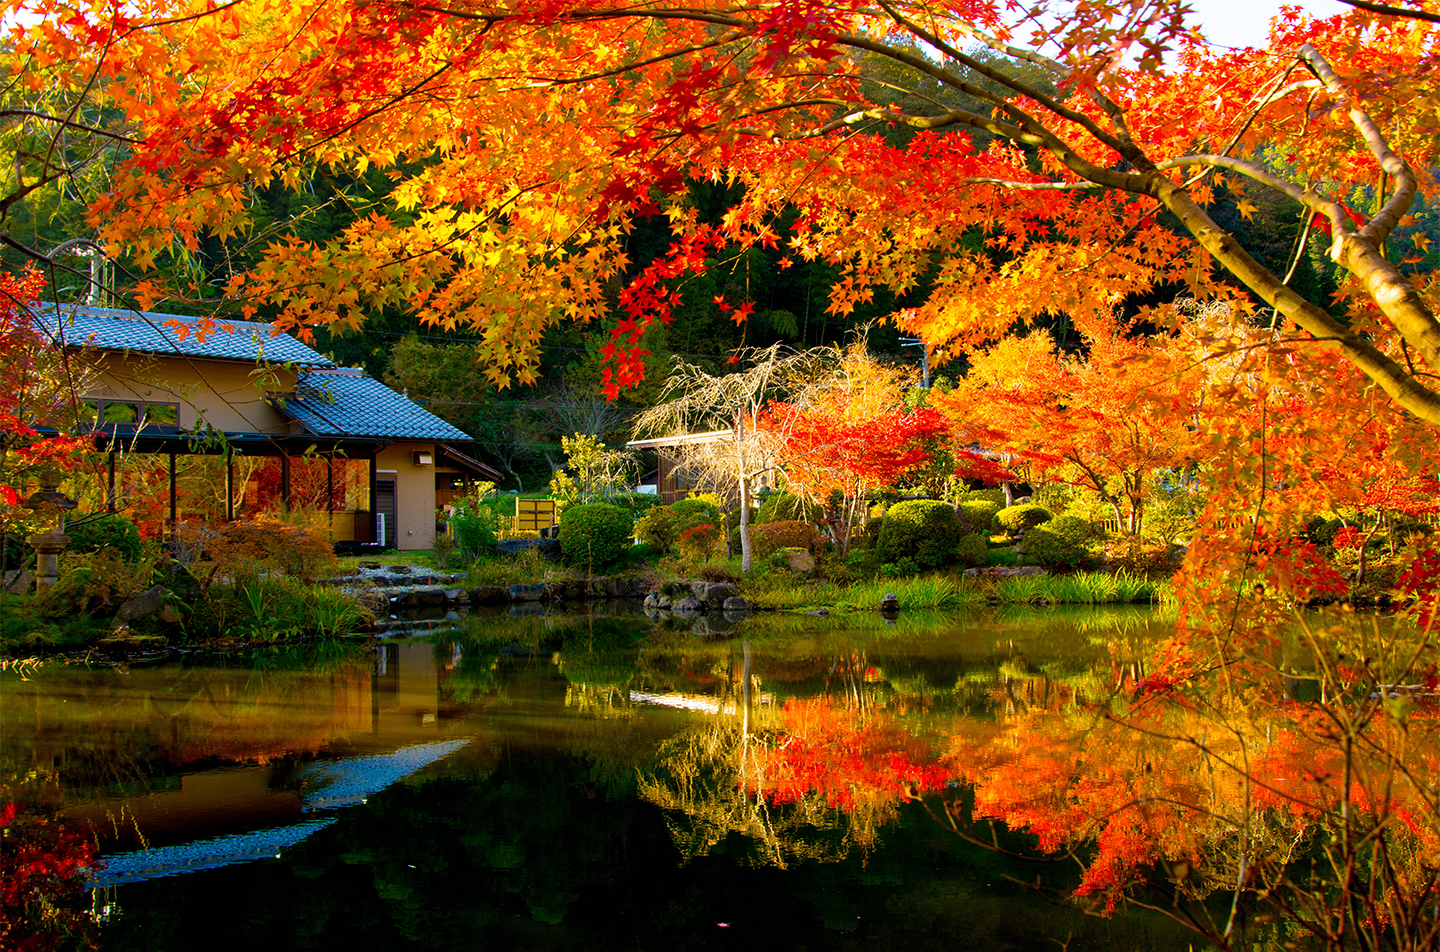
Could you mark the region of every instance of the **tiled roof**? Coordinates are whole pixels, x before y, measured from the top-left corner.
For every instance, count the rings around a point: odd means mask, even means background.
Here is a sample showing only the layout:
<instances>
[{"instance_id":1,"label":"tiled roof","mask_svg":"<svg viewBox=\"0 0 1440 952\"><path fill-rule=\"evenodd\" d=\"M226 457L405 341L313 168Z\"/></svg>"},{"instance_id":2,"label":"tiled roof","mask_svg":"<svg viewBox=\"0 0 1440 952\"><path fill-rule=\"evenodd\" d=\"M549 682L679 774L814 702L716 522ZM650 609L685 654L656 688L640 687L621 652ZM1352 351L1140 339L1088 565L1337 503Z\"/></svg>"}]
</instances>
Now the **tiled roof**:
<instances>
[{"instance_id":1,"label":"tiled roof","mask_svg":"<svg viewBox=\"0 0 1440 952\"><path fill-rule=\"evenodd\" d=\"M61 305L58 309L42 313L37 321L46 333L74 344L86 344L100 349L270 363L291 363L319 367L334 367L333 362L287 333L275 331L271 325L257 322L216 320L209 333L199 334L203 319L195 317L83 305ZM57 315L63 326L57 327Z\"/></svg>"},{"instance_id":2,"label":"tiled roof","mask_svg":"<svg viewBox=\"0 0 1440 952\"><path fill-rule=\"evenodd\" d=\"M294 394L277 395L273 399L282 412L299 422L311 433L322 436L348 436L399 439L470 441L471 437L412 401L358 370L315 368L301 374Z\"/></svg>"}]
</instances>

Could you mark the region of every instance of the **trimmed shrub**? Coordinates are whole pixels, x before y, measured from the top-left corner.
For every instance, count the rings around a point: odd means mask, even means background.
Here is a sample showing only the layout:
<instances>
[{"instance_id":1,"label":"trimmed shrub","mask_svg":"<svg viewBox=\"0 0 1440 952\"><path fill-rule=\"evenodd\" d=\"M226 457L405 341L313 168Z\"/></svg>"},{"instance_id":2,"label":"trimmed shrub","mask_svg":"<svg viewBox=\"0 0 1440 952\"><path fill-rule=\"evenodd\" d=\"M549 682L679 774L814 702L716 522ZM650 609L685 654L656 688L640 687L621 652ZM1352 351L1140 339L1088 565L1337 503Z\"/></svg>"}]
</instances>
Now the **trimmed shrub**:
<instances>
[{"instance_id":1,"label":"trimmed shrub","mask_svg":"<svg viewBox=\"0 0 1440 952\"><path fill-rule=\"evenodd\" d=\"M678 500L669 507L677 525L677 533L692 525L705 524L720 526L724 524L721 510L719 497L711 493Z\"/></svg>"},{"instance_id":2,"label":"trimmed shrub","mask_svg":"<svg viewBox=\"0 0 1440 952\"><path fill-rule=\"evenodd\" d=\"M988 534L993 525L995 515L1002 510L1001 504L985 500L971 500L960 503L959 514L962 521L968 523L971 533Z\"/></svg>"},{"instance_id":3,"label":"trimmed shrub","mask_svg":"<svg viewBox=\"0 0 1440 952\"><path fill-rule=\"evenodd\" d=\"M959 521L953 508L946 503L933 500L918 500L899 503L889 508L884 519L877 543L877 559L881 564L897 563L906 558L912 559L922 569L936 568L949 562L954 558L954 551L961 535Z\"/></svg>"},{"instance_id":4,"label":"trimmed shrub","mask_svg":"<svg viewBox=\"0 0 1440 952\"><path fill-rule=\"evenodd\" d=\"M1052 514L1042 506L1031 504L1022 504L1000 510L995 516L995 524L1012 536L1021 534L1052 519Z\"/></svg>"},{"instance_id":5,"label":"trimmed shrub","mask_svg":"<svg viewBox=\"0 0 1440 952\"><path fill-rule=\"evenodd\" d=\"M800 521L814 524L824 516L822 507L812 502L807 502L798 496L785 492L776 492L767 497L754 518L754 524L767 524L784 521Z\"/></svg>"},{"instance_id":6,"label":"trimmed shrub","mask_svg":"<svg viewBox=\"0 0 1440 952\"><path fill-rule=\"evenodd\" d=\"M667 553L676 546L681 528L677 523L673 508L669 506L656 506L645 512L636 523L636 537L643 543L662 553Z\"/></svg>"},{"instance_id":7,"label":"trimmed shrub","mask_svg":"<svg viewBox=\"0 0 1440 952\"><path fill-rule=\"evenodd\" d=\"M784 548L805 548L813 554L822 547L823 540L819 532L810 523L793 520L786 520L751 527L751 539L757 558L768 558L772 553Z\"/></svg>"},{"instance_id":8,"label":"trimmed shrub","mask_svg":"<svg viewBox=\"0 0 1440 952\"><path fill-rule=\"evenodd\" d=\"M1023 547L1025 553L1030 561L1047 568L1075 568L1086 555L1085 542L1091 534L1091 528L1088 522L1073 516L1060 516L1026 532Z\"/></svg>"},{"instance_id":9,"label":"trimmed shrub","mask_svg":"<svg viewBox=\"0 0 1440 952\"><path fill-rule=\"evenodd\" d=\"M997 509L1005 507L1005 494L1003 488L995 487L967 491L962 497L963 502L983 501L992 502Z\"/></svg>"},{"instance_id":10,"label":"trimmed shrub","mask_svg":"<svg viewBox=\"0 0 1440 952\"><path fill-rule=\"evenodd\" d=\"M566 510L559 534L563 562L568 565L604 566L618 560L627 546L635 523L629 509L602 503L574 505Z\"/></svg>"},{"instance_id":11,"label":"trimmed shrub","mask_svg":"<svg viewBox=\"0 0 1440 952\"><path fill-rule=\"evenodd\" d=\"M1347 525L1344 520L1337 518L1327 519L1317 516L1308 523L1304 531L1309 541L1317 545L1332 545L1338 532Z\"/></svg>"},{"instance_id":12,"label":"trimmed shrub","mask_svg":"<svg viewBox=\"0 0 1440 952\"><path fill-rule=\"evenodd\" d=\"M954 550L954 559L957 564L967 568L978 567L984 565L989 548L987 535L980 533L971 533L961 537Z\"/></svg>"},{"instance_id":13,"label":"trimmed shrub","mask_svg":"<svg viewBox=\"0 0 1440 952\"><path fill-rule=\"evenodd\" d=\"M106 548L114 548L125 558L132 560L140 557L143 549L143 544L138 530L134 523L120 515L105 514L67 518L65 532L71 540L67 548L70 552L87 553L96 552Z\"/></svg>"}]
</instances>

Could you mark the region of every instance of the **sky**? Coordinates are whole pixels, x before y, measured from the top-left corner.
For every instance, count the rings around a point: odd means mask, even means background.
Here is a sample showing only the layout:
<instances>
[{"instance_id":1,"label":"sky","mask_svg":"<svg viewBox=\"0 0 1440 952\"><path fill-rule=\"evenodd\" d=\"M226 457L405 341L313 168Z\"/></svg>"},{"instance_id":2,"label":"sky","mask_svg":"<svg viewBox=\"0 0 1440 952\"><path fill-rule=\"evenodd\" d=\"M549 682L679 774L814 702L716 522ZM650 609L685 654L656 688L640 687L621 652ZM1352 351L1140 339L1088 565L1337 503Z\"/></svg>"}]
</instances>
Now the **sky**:
<instances>
[{"instance_id":1,"label":"sky","mask_svg":"<svg viewBox=\"0 0 1440 952\"><path fill-rule=\"evenodd\" d=\"M1261 45L1267 36L1270 19L1277 14L1281 5L1280 0L1188 0L1196 11L1195 22L1201 25L1206 36L1212 43L1238 46ZM1296 5L1317 16L1325 17L1354 9L1336 0L1290 0L1290 5Z\"/></svg>"}]
</instances>

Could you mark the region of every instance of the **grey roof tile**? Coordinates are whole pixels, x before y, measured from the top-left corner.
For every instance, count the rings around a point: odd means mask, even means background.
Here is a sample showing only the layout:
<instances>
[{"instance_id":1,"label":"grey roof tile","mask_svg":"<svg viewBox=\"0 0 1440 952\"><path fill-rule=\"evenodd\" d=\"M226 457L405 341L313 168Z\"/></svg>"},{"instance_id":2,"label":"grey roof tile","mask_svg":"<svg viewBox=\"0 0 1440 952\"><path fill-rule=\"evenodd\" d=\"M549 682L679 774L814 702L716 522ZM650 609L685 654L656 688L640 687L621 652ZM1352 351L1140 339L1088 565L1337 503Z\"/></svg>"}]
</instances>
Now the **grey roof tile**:
<instances>
[{"instance_id":1,"label":"grey roof tile","mask_svg":"<svg viewBox=\"0 0 1440 952\"><path fill-rule=\"evenodd\" d=\"M61 305L58 309L40 313L37 322L46 333L71 343L88 345L104 350L125 350L131 352L271 363L291 363L319 367L334 367L332 361L288 334L276 331L271 325L257 322L215 320L213 331L201 334L203 318L82 305Z\"/></svg>"},{"instance_id":2,"label":"grey roof tile","mask_svg":"<svg viewBox=\"0 0 1440 952\"><path fill-rule=\"evenodd\" d=\"M312 434L324 436L349 436L400 439L471 441L470 436L412 401L358 370L342 369L312 369L300 375L295 394L278 395L273 398L282 412L299 422Z\"/></svg>"}]
</instances>

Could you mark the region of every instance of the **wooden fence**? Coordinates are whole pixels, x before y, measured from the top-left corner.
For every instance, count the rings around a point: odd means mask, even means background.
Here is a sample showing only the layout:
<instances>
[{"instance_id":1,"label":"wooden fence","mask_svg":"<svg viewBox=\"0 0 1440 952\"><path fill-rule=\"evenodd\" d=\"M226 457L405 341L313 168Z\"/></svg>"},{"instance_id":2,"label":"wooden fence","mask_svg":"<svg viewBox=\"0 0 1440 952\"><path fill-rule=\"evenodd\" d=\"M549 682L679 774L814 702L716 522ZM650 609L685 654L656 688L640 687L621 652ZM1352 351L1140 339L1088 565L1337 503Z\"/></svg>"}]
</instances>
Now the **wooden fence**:
<instances>
[{"instance_id":1,"label":"wooden fence","mask_svg":"<svg viewBox=\"0 0 1440 952\"><path fill-rule=\"evenodd\" d=\"M516 497L516 505L514 527L516 531L536 531L557 526L559 522L554 501L546 499L524 499Z\"/></svg>"}]
</instances>

